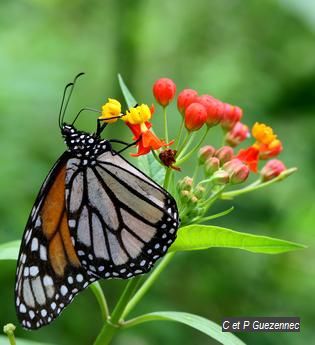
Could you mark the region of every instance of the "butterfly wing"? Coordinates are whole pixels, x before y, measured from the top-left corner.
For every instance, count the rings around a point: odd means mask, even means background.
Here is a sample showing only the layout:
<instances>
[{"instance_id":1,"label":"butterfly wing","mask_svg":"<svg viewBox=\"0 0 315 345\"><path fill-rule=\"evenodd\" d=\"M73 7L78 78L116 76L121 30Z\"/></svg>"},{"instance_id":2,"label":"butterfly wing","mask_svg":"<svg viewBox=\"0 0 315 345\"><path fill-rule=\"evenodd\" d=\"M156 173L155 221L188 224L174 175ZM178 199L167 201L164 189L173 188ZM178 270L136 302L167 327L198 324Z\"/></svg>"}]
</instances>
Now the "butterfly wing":
<instances>
[{"instance_id":1,"label":"butterfly wing","mask_svg":"<svg viewBox=\"0 0 315 345\"><path fill-rule=\"evenodd\" d=\"M175 201L169 193L119 155L109 150L97 157L96 165L85 167L78 171L79 160L75 158L69 160L67 166L66 187L69 192L67 199L67 208L70 232L74 239L74 246L83 266L90 270L96 275L103 278L109 278L113 277L126 278L149 271L155 261L165 254L168 248L176 238L176 232L179 225L178 211Z\"/></svg>"},{"instance_id":2,"label":"butterfly wing","mask_svg":"<svg viewBox=\"0 0 315 345\"><path fill-rule=\"evenodd\" d=\"M46 178L40 191L28 220L22 241L18 260L15 291L16 301L16 307L18 318L24 328L33 329L38 328L51 322L73 299L78 292L86 287L92 282L96 280L95 276L88 272L81 265L73 247L67 222L65 203L65 187L66 165L70 155L66 152L59 159Z\"/></svg>"}]
</instances>

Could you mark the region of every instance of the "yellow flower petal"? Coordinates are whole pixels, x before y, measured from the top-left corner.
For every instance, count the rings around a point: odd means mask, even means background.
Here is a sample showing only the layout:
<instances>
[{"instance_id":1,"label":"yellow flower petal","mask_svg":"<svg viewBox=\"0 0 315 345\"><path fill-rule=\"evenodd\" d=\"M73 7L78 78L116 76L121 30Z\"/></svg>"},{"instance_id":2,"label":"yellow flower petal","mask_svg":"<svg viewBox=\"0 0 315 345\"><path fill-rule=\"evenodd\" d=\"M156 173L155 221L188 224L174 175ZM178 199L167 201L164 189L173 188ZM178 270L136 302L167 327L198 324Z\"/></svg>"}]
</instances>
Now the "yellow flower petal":
<instances>
[{"instance_id":1,"label":"yellow flower petal","mask_svg":"<svg viewBox=\"0 0 315 345\"><path fill-rule=\"evenodd\" d=\"M124 117L122 117L122 120L129 123L133 125L138 124L144 123L150 120L151 118L151 112L147 104L141 104L141 105L129 109Z\"/></svg>"},{"instance_id":2,"label":"yellow flower petal","mask_svg":"<svg viewBox=\"0 0 315 345\"><path fill-rule=\"evenodd\" d=\"M277 138L277 136L273 133L273 129L265 124L256 122L253 127L252 130L252 134L255 139L260 143L268 145L269 144Z\"/></svg>"},{"instance_id":3,"label":"yellow flower petal","mask_svg":"<svg viewBox=\"0 0 315 345\"><path fill-rule=\"evenodd\" d=\"M98 118L105 122L109 123L113 123L117 121L117 118L113 119L109 119L116 116L119 116L121 113L121 106L120 102L114 99L108 98L108 102L104 105L102 107L101 116ZM108 119L110 120L105 120Z\"/></svg>"}]
</instances>

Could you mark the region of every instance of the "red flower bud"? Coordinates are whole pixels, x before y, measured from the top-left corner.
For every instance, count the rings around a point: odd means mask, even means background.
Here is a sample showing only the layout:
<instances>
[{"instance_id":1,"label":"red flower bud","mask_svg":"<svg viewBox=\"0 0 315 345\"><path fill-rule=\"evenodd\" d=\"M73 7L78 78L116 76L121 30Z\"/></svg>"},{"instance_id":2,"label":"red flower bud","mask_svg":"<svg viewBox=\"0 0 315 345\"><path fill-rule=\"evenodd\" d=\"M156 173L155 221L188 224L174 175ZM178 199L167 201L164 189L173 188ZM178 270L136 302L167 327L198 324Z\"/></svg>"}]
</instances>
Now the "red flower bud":
<instances>
[{"instance_id":1,"label":"red flower bud","mask_svg":"<svg viewBox=\"0 0 315 345\"><path fill-rule=\"evenodd\" d=\"M226 144L230 145L230 146L234 147L238 145L243 141L249 137L250 137L250 133L248 128L249 127L240 122L237 122L231 130L226 134L225 139Z\"/></svg>"},{"instance_id":2,"label":"red flower bud","mask_svg":"<svg viewBox=\"0 0 315 345\"><path fill-rule=\"evenodd\" d=\"M205 171L206 175L211 175L218 170L220 166L220 162L218 158L216 157L211 157L207 159L205 163Z\"/></svg>"},{"instance_id":3,"label":"red flower bud","mask_svg":"<svg viewBox=\"0 0 315 345\"><path fill-rule=\"evenodd\" d=\"M198 156L198 161L200 165L204 163L207 159L213 156L215 152L216 151L214 147L209 145L207 145L199 149Z\"/></svg>"},{"instance_id":4,"label":"red flower bud","mask_svg":"<svg viewBox=\"0 0 315 345\"><path fill-rule=\"evenodd\" d=\"M224 109L222 118L221 123L222 128L226 130L231 130L234 126L236 123L240 121L243 115L243 110L240 108L236 106L231 105L227 103L224 104Z\"/></svg>"},{"instance_id":5,"label":"red flower bud","mask_svg":"<svg viewBox=\"0 0 315 345\"><path fill-rule=\"evenodd\" d=\"M222 170L217 170L212 176L212 182L217 185L223 185L229 183L229 175L226 171Z\"/></svg>"},{"instance_id":6,"label":"red flower bud","mask_svg":"<svg viewBox=\"0 0 315 345\"><path fill-rule=\"evenodd\" d=\"M222 165L227 162L229 161L234 157L234 153L232 148L228 146L224 146L222 147L216 151L215 156L220 160L220 164Z\"/></svg>"},{"instance_id":7,"label":"red flower bud","mask_svg":"<svg viewBox=\"0 0 315 345\"><path fill-rule=\"evenodd\" d=\"M204 106L198 103L191 103L187 108L185 112L185 125L188 131L194 131L198 130L203 126L206 121L207 117L207 112Z\"/></svg>"},{"instance_id":8,"label":"red flower bud","mask_svg":"<svg viewBox=\"0 0 315 345\"><path fill-rule=\"evenodd\" d=\"M286 170L286 166L280 160L274 159L269 161L268 161L264 167L262 169L260 173L261 173L261 177L264 182L267 181L271 180L275 178L281 174L282 172Z\"/></svg>"},{"instance_id":9,"label":"red flower bud","mask_svg":"<svg viewBox=\"0 0 315 345\"><path fill-rule=\"evenodd\" d=\"M171 102L175 95L176 91L176 86L174 82L170 79L166 78L161 78L156 81L153 86L153 93L156 100L160 105L164 107L168 105Z\"/></svg>"},{"instance_id":10,"label":"red flower bud","mask_svg":"<svg viewBox=\"0 0 315 345\"><path fill-rule=\"evenodd\" d=\"M198 95L197 91L196 91L192 89L185 89L179 93L177 100L177 107L179 111L183 116L185 113L186 108L192 103L194 102Z\"/></svg>"},{"instance_id":11,"label":"red flower bud","mask_svg":"<svg viewBox=\"0 0 315 345\"><path fill-rule=\"evenodd\" d=\"M223 169L229 174L230 178L230 183L234 184L238 184L243 182L248 178L250 170L249 170L248 166L241 162L239 159L236 158L231 160L223 165Z\"/></svg>"},{"instance_id":12,"label":"red flower bud","mask_svg":"<svg viewBox=\"0 0 315 345\"><path fill-rule=\"evenodd\" d=\"M209 95L203 95L198 97L196 101L201 104L206 108L207 112L207 126L213 126L217 124L221 121L222 118L223 104L222 102Z\"/></svg>"}]
</instances>

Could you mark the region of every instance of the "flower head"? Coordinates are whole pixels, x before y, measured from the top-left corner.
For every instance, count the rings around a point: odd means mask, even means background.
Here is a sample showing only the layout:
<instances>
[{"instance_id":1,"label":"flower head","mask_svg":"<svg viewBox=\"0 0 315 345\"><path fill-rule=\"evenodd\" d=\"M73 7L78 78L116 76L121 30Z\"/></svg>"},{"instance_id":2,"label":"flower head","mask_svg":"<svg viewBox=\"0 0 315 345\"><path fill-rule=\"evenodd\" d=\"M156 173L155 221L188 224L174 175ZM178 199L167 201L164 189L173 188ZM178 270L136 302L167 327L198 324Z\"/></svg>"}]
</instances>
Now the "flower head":
<instances>
[{"instance_id":1,"label":"flower head","mask_svg":"<svg viewBox=\"0 0 315 345\"><path fill-rule=\"evenodd\" d=\"M229 173L230 179L230 183L234 184L238 184L243 182L248 178L250 171L249 167L246 165L240 160L236 158L234 158L223 165L223 169L227 172Z\"/></svg>"},{"instance_id":2,"label":"flower head","mask_svg":"<svg viewBox=\"0 0 315 345\"><path fill-rule=\"evenodd\" d=\"M261 175L262 181L268 181L273 179L280 175L282 172L286 170L286 166L284 165L282 161L275 159L268 161L264 167L262 169L260 173Z\"/></svg>"},{"instance_id":3,"label":"flower head","mask_svg":"<svg viewBox=\"0 0 315 345\"><path fill-rule=\"evenodd\" d=\"M188 106L195 101L198 95L197 91L196 91L192 89L184 89L184 90L180 92L177 98L177 107L180 113L183 115L185 114L185 111Z\"/></svg>"},{"instance_id":4,"label":"flower head","mask_svg":"<svg viewBox=\"0 0 315 345\"><path fill-rule=\"evenodd\" d=\"M188 131L196 131L200 129L205 123L207 119L207 113L206 109L202 104L198 103L191 103L187 108L185 112L185 125Z\"/></svg>"},{"instance_id":5,"label":"flower head","mask_svg":"<svg viewBox=\"0 0 315 345\"><path fill-rule=\"evenodd\" d=\"M108 123L113 123L117 121L118 119L118 117L121 113L121 106L120 102L114 99L108 98L108 102L102 106L101 115L99 118L101 120ZM113 119L110 119L114 117L117 117Z\"/></svg>"},{"instance_id":6,"label":"flower head","mask_svg":"<svg viewBox=\"0 0 315 345\"><path fill-rule=\"evenodd\" d=\"M130 108L126 113L126 114L122 119L123 121L128 122L128 123L133 125L140 124L147 122L150 120L152 115L149 106L145 104L142 104L135 107Z\"/></svg>"},{"instance_id":7,"label":"flower head","mask_svg":"<svg viewBox=\"0 0 315 345\"><path fill-rule=\"evenodd\" d=\"M253 146L248 147L250 148L240 150L236 157L243 162L248 165L249 169L254 172L257 173L258 169L259 154L259 150Z\"/></svg>"},{"instance_id":8,"label":"flower head","mask_svg":"<svg viewBox=\"0 0 315 345\"><path fill-rule=\"evenodd\" d=\"M238 145L242 142L249 137L250 137L250 133L248 128L249 127L244 124L238 121L230 131L226 133L225 140L226 143L231 146L234 147Z\"/></svg>"},{"instance_id":9,"label":"flower head","mask_svg":"<svg viewBox=\"0 0 315 345\"><path fill-rule=\"evenodd\" d=\"M234 156L234 152L232 148L228 146L224 146L220 148L215 152L215 156L219 159L221 165L222 165L227 162L231 160Z\"/></svg>"},{"instance_id":10,"label":"flower head","mask_svg":"<svg viewBox=\"0 0 315 345\"><path fill-rule=\"evenodd\" d=\"M171 79L167 78L160 78L154 83L153 88L153 93L156 100L160 105L164 107L168 105L173 99L175 95L176 91L176 86L174 82Z\"/></svg>"},{"instance_id":11,"label":"flower head","mask_svg":"<svg viewBox=\"0 0 315 345\"><path fill-rule=\"evenodd\" d=\"M222 102L209 95L203 95L197 98L197 102L201 104L206 108L207 114L207 118L206 122L207 126L213 126L217 124L221 121L222 118L223 104Z\"/></svg>"},{"instance_id":12,"label":"flower head","mask_svg":"<svg viewBox=\"0 0 315 345\"><path fill-rule=\"evenodd\" d=\"M240 121L243 115L243 111L240 107L231 105L227 103L224 104L224 109L221 122L220 123L223 129L227 130L231 130L235 125L236 123Z\"/></svg>"},{"instance_id":13,"label":"flower head","mask_svg":"<svg viewBox=\"0 0 315 345\"><path fill-rule=\"evenodd\" d=\"M199 149L198 156L198 163L200 164L204 164L206 160L214 155L216 150L215 149L214 147L210 145L207 145Z\"/></svg>"}]
</instances>

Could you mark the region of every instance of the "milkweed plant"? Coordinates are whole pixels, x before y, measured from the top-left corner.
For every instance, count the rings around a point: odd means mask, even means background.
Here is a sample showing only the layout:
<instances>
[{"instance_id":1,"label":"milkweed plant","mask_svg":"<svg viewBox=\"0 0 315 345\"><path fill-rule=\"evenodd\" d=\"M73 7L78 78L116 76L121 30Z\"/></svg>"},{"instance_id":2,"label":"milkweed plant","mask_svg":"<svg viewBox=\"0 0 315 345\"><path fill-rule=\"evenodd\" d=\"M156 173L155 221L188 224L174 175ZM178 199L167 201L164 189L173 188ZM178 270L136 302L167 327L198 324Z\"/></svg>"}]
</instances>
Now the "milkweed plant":
<instances>
[{"instance_id":1,"label":"milkweed plant","mask_svg":"<svg viewBox=\"0 0 315 345\"><path fill-rule=\"evenodd\" d=\"M105 296L98 282L91 285L91 289L95 295L100 307L104 324L93 345L103 345L110 344L114 336L122 329L129 328L149 321L162 320L179 322L202 332L223 344L245 344L232 333L223 333L219 325L200 316L188 313L173 311L155 311L132 318L128 317L159 277L177 253L182 251L207 250L213 247L236 248L256 253L271 254L278 254L305 247L301 244L264 236L260 236L211 225L211 220L229 214L234 208L224 209L224 202L284 180L298 169L287 168L283 162L277 158L283 149L282 143L272 128L264 123L256 122L251 129L243 122L243 111L240 107L226 103L207 94L199 95L197 91L192 89L185 89L176 94L176 85L171 79L161 78L154 83L152 91L157 104L151 106L136 101L120 76L119 81L127 108L123 109L120 101L109 98L107 103L102 106L99 119L114 126L116 121L123 121L132 132L135 150L131 153L133 163L141 170L162 186L176 199L181 220L176 239L164 257L149 274L129 279L123 292L112 311L109 311ZM19 243L15 242L2 245L1 259L16 259ZM222 135L222 144L220 147L212 145L209 133L220 126ZM175 137L170 137L169 116L175 117L178 121L178 132ZM3 328L11 344L15 344L13 324L8 324ZM158 133L152 125L153 116L164 122L164 133ZM177 101L177 114L169 114L169 103ZM213 205L219 201L223 210L219 213L213 213ZM194 169L190 176L186 171L187 163ZM244 148L237 147L242 143ZM254 181L248 184L249 178Z\"/></svg>"}]
</instances>

